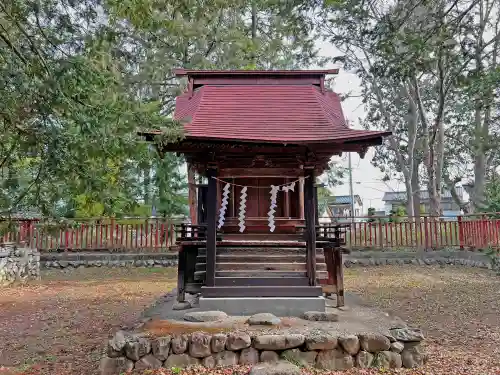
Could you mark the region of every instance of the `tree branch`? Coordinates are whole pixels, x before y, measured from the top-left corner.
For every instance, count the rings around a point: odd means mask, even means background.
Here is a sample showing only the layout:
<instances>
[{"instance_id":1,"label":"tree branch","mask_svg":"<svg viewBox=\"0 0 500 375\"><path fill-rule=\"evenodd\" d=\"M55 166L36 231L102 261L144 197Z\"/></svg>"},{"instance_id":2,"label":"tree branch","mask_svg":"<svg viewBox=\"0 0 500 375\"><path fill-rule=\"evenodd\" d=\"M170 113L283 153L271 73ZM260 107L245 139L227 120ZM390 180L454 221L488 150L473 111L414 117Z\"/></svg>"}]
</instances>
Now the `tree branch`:
<instances>
[{"instance_id":1,"label":"tree branch","mask_svg":"<svg viewBox=\"0 0 500 375\"><path fill-rule=\"evenodd\" d=\"M21 53L11 42L6 36L1 33L0 32L0 37L14 53L26 66L28 63L28 62L24 56ZM7 30L5 29L1 23L0 24L0 28L5 32L8 34Z\"/></svg>"},{"instance_id":2,"label":"tree branch","mask_svg":"<svg viewBox=\"0 0 500 375\"><path fill-rule=\"evenodd\" d=\"M7 211L2 212L0 215L4 215L5 214L10 215L12 212L16 207L26 196L36 183L40 181L39 180L44 166L42 162L36 176L35 177L26 189L20 195Z\"/></svg>"}]
</instances>

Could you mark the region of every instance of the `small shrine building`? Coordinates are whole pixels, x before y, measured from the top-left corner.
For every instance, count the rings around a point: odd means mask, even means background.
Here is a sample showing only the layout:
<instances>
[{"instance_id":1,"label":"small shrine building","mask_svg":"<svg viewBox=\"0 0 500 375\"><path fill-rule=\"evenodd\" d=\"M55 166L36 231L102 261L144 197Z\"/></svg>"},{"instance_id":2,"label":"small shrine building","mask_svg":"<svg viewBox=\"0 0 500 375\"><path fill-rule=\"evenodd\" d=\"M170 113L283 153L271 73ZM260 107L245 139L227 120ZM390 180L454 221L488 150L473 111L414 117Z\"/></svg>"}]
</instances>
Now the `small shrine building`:
<instances>
[{"instance_id":1,"label":"small shrine building","mask_svg":"<svg viewBox=\"0 0 500 375\"><path fill-rule=\"evenodd\" d=\"M370 146L380 145L389 132L350 129L346 123L339 96L325 87L325 76L339 73L335 70L284 71L204 71L179 69L175 73L180 77L188 77L187 91L177 97L174 118L183 124L185 137L176 143L157 144L159 153L174 152L185 157L189 169L191 224L182 226L179 238L179 301L183 300L185 292L201 293L200 308L225 310L229 313L251 312L256 300L279 300L285 310L325 310L320 281L328 278L322 249L333 244L339 247L339 239L319 233L315 179L325 171L332 156L348 152L357 152L363 157ZM153 143L161 131L152 129L143 134ZM204 183L197 184L193 174L203 177Z\"/></svg>"}]
</instances>

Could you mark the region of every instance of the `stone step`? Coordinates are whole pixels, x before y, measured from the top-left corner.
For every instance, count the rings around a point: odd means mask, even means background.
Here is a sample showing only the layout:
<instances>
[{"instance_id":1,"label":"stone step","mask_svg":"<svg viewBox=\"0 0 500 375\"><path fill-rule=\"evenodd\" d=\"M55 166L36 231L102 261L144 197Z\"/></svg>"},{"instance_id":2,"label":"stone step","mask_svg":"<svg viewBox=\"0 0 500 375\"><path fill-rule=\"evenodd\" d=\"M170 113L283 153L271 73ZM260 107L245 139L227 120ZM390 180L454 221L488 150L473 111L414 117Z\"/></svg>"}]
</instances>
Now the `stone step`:
<instances>
[{"instance_id":1,"label":"stone step","mask_svg":"<svg viewBox=\"0 0 500 375\"><path fill-rule=\"evenodd\" d=\"M247 269L262 271L306 271L307 267L306 262L300 263L272 263L269 262L265 263L216 263L216 271L230 271L249 270ZM202 271L206 269L206 263L196 263L196 270ZM326 270L326 263L319 263L316 265L316 269L321 271Z\"/></svg>"},{"instance_id":2,"label":"stone step","mask_svg":"<svg viewBox=\"0 0 500 375\"><path fill-rule=\"evenodd\" d=\"M257 255L253 254L236 254L222 254L216 256L216 263L240 263L244 262L253 263L283 263L306 262L306 254L300 255L291 254L293 255L271 254L261 254ZM316 255L316 263L325 263L325 259L324 255ZM197 262L201 263L205 263L206 259L206 255L197 255Z\"/></svg>"},{"instance_id":3,"label":"stone step","mask_svg":"<svg viewBox=\"0 0 500 375\"><path fill-rule=\"evenodd\" d=\"M286 278L292 278L296 277L301 278L308 276L305 271L272 271L258 270L248 269L244 271L216 271L215 274L216 277L223 277L228 278L232 277L237 278L271 278L275 277ZM205 276L206 272L203 270L195 271L194 276L195 281L203 282L205 280ZM320 280L327 279L328 277L328 271L316 271L316 278Z\"/></svg>"}]
</instances>

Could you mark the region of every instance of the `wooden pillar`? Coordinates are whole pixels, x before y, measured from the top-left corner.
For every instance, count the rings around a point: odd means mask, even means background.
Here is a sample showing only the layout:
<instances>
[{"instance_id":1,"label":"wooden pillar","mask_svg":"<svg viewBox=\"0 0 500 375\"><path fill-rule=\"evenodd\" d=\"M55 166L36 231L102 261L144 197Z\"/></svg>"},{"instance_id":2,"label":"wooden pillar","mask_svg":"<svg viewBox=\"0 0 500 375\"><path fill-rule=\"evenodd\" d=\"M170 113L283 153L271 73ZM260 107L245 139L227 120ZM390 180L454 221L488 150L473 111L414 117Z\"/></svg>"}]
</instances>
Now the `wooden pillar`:
<instances>
[{"instance_id":1,"label":"wooden pillar","mask_svg":"<svg viewBox=\"0 0 500 375\"><path fill-rule=\"evenodd\" d=\"M299 184L299 217L300 219L304 219L304 180L302 179L300 179Z\"/></svg>"},{"instance_id":2,"label":"wooden pillar","mask_svg":"<svg viewBox=\"0 0 500 375\"><path fill-rule=\"evenodd\" d=\"M237 216L235 207L236 203L235 194L235 181L233 177L232 181L230 197L231 210L230 211L230 217L235 217Z\"/></svg>"},{"instance_id":3,"label":"wooden pillar","mask_svg":"<svg viewBox=\"0 0 500 375\"><path fill-rule=\"evenodd\" d=\"M196 191L195 172L194 168L192 164L188 163L187 165L188 179L188 199L189 209L191 224L195 225L198 224L197 211L197 196Z\"/></svg>"},{"instance_id":4,"label":"wooden pillar","mask_svg":"<svg viewBox=\"0 0 500 375\"><path fill-rule=\"evenodd\" d=\"M185 295L186 273L186 261L187 251L181 247L181 248L178 254L178 265L177 288L177 302L185 302Z\"/></svg>"},{"instance_id":5,"label":"wooden pillar","mask_svg":"<svg viewBox=\"0 0 500 375\"><path fill-rule=\"evenodd\" d=\"M286 190L284 200L285 204L284 211L284 215L286 218L290 218L290 192ZM288 178L285 178L285 183L288 184L289 180Z\"/></svg>"},{"instance_id":6,"label":"wooden pillar","mask_svg":"<svg viewBox=\"0 0 500 375\"><path fill-rule=\"evenodd\" d=\"M314 199L314 186L315 178L314 169L305 169L304 190L304 211L306 230L306 234L307 254L306 258L307 264L307 272L310 286L317 286L316 271L316 225L315 221L316 213L315 214L316 209Z\"/></svg>"},{"instance_id":7,"label":"wooden pillar","mask_svg":"<svg viewBox=\"0 0 500 375\"><path fill-rule=\"evenodd\" d=\"M206 253L206 278L205 285L210 287L215 285L215 274L216 252L216 230L217 208L217 180L212 177L216 177L217 173L216 169L210 166L207 170L208 185L207 200L207 224Z\"/></svg>"},{"instance_id":8,"label":"wooden pillar","mask_svg":"<svg viewBox=\"0 0 500 375\"><path fill-rule=\"evenodd\" d=\"M207 203L206 199L207 195L207 190L208 186L206 185L199 184L198 187L198 195L197 212L197 216L198 224L206 224L206 215Z\"/></svg>"},{"instance_id":9,"label":"wooden pillar","mask_svg":"<svg viewBox=\"0 0 500 375\"><path fill-rule=\"evenodd\" d=\"M315 224L319 226L319 215L318 198L318 190L317 192L318 187L315 183L314 186L314 196L315 214Z\"/></svg>"},{"instance_id":10,"label":"wooden pillar","mask_svg":"<svg viewBox=\"0 0 500 375\"><path fill-rule=\"evenodd\" d=\"M216 211L219 212L221 204L222 194L222 189L221 182L217 180L216 181L217 186L216 201Z\"/></svg>"},{"instance_id":11,"label":"wooden pillar","mask_svg":"<svg viewBox=\"0 0 500 375\"><path fill-rule=\"evenodd\" d=\"M334 266L334 274L336 279L335 282L336 286L337 302L337 307L342 307L345 305L344 298L343 272L342 251L340 247L336 247L333 252Z\"/></svg>"}]
</instances>

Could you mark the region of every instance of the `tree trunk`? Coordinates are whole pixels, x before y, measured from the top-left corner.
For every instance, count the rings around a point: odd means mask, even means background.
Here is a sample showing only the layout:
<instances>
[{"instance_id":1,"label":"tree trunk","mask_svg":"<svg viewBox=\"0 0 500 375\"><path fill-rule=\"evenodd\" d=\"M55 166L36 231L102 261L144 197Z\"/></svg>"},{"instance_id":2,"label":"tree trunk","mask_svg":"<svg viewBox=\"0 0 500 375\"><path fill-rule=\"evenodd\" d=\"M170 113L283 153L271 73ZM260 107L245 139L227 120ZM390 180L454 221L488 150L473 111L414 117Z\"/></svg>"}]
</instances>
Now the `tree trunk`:
<instances>
[{"instance_id":1,"label":"tree trunk","mask_svg":"<svg viewBox=\"0 0 500 375\"><path fill-rule=\"evenodd\" d=\"M474 134L474 187L471 198L472 206L472 210L480 210L484 203L484 199L487 169L487 153L490 149L489 141L492 106L494 95L494 91L490 89L487 95L483 92L479 93L476 98L474 120L475 125ZM485 69L484 62L484 57L485 53L483 36L485 32L487 23L493 21L488 19L492 9L487 7L481 7L479 22L479 34L477 40L475 59L477 76L484 74ZM499 67L497 61L500 48L500 39L498 36L500 25L500 13L498 13L494 29L495 41L491 52L492 58L489 69L494 69Z\"/></svg>"},{"instance_id":2,"label":"tree trunk","mask_svg":"<svg viewBox=\"0 0 500 375\"><path fill-rule=\"evenodd\" d=\"M413 170L411 178L411 188L413 195L413 214L417 225L420 221L420 192L419 175L418 171L420 163L419 161L415 160L413 166Z\"/></svg>"},{"instance_id":3,"label":"tree trunk","mask_svg":"<svg viewBox=\"0 0 500 375\"><path fill-rule=\"evenodd\" d=\"M428 180L429 207L429 215L432 217L436 217L440 216L440 195L437 188L436 183L436 178L435 171L436 169L434 163L427 166Z\"/></svg>"},{"instance_id":4,"label":"tree trunk","mask_svg":"<svg viewBox=\"0 0 500 375\"><path fill-rule=\"evenodd\" d=\"M144 202L147 206L150 202L151 184L151 166L148 162L144 165L143 172L143 196Z\"/></svg>"},{"instance_id":5,"label":"tree trunk","mask_svg":"<svg viewBox=\"0 0 500 375\"><path fill-rule=\"evenodd\" d=\"M422 124L422 129L423 159L427 174L427 188L429 196L429 214L432 218L440 216L440 208L442 176L444 160L444 115L446 94L444 90L444 73L442 65L442 56L438 61L440 75L440 79L438 85L438 106L435 120L431 126L430 126L426 109L420 93L419 81L415 75L412 78L412 87L415 97L420 115L420 120Z\"/></svg>"},{"instance_id":6,"label":"tree trunk","mask_svg":"<svg viewBox=\"0 0 500 375\"><path fill-rule=\"evenodd\" d=\"M472 211L480 211L482 206L484 205L485 176L486 159L485 155L478 150L476 152L474 163L474 186L471 198L472 206ZM478 149L484 149L478 145Z\"/></svg>"},{"instance_id":7,"label":"tree trunk","mask_svg":"<svg viewBox=\"0 0 500 375\"><path fill-rule=\"evenodd\" d=\"M251 32L251 36L253 42L256 38L257 32L257 11L256 0L252 0L252 17Z\"/></svg>"},{"instance_id":8,"label":"tree trunk","mask_svg":"<svg viewBox=\"0 0 500 375\"><path fill-rule=\"evenodd\" d=\"M404 179L406 192L406 213L409 218L415 216L412 186L413 171L415 170L415 164L417 164L417 172L415 176L418 186L418 164L415 159L417 132L417 121L418 117L417 108L411 96L411 91L404 81L401 86L405 93L408 100L408 119L407 123L408 127L408 150L406 159L404 154L401 150L401 146L394 137L389 137L389 149L393 151L396 157L396 160ZM373 78L371 84L377 98L378 106L387 123L389 130L396 133L396 127L392 120L390 115L384 103L384 98L376 80ZM368 60L368 56L365 52L365 56Z\"/></svg>"},{"instance_id":9,"label":"tree trunk","mask_svg":"<svg viewBox=\"0 0 500 375\"><path fill-rule=\"evenodd\" d=\"M252 50L250 55L250 59L254 67L255 68L257 64L256 45L255 46L257 35L257 7L256 0L252 0L251 9L251 30Z\"/></svg>"},{"instance_id":10,"label":"tree trunk","mask_svg":"<svg viewBox=\"0 0 500 375\"><path fill-rule=\"evenodd\" d=\"M414 217L414 198L412 192L411 179L408 173L403 173L404 177L405 186L407 199L406 200L406 213L409 219Z\"/></svg>"},{"instance_id":11,"label":"tree trunk","mask_svg":"<svg viewBox=\"0 0 500 375\"><path fill-rule=\"evenodd\" d=\"M482 120L483 106L481 95L478 94L475 100L474 127L474 138L473 142L474 152L474 186L471 199L472 203L472 210L475 211L481 210L481 207L484 203L485 174L486 170L485 142L487 141L488 127L484 125ZM476 55L476 64L479 64L477 68L478 72L482 72L483 70L481 55L479 51L480 46L478 45L478 51Z\"/></svg>"},{"instance_id":12,"label":"tree trunk","mask_svg":"<svg viewBox=\"0 0 500 375\"><path fill-rule=\"evenodd\" d=\"M412 194L411 193L411 185L409 184L405 184L407 192L406 211L408 218L413 218L414 216L414 198Z\"/></svg>"}]
</instances>

